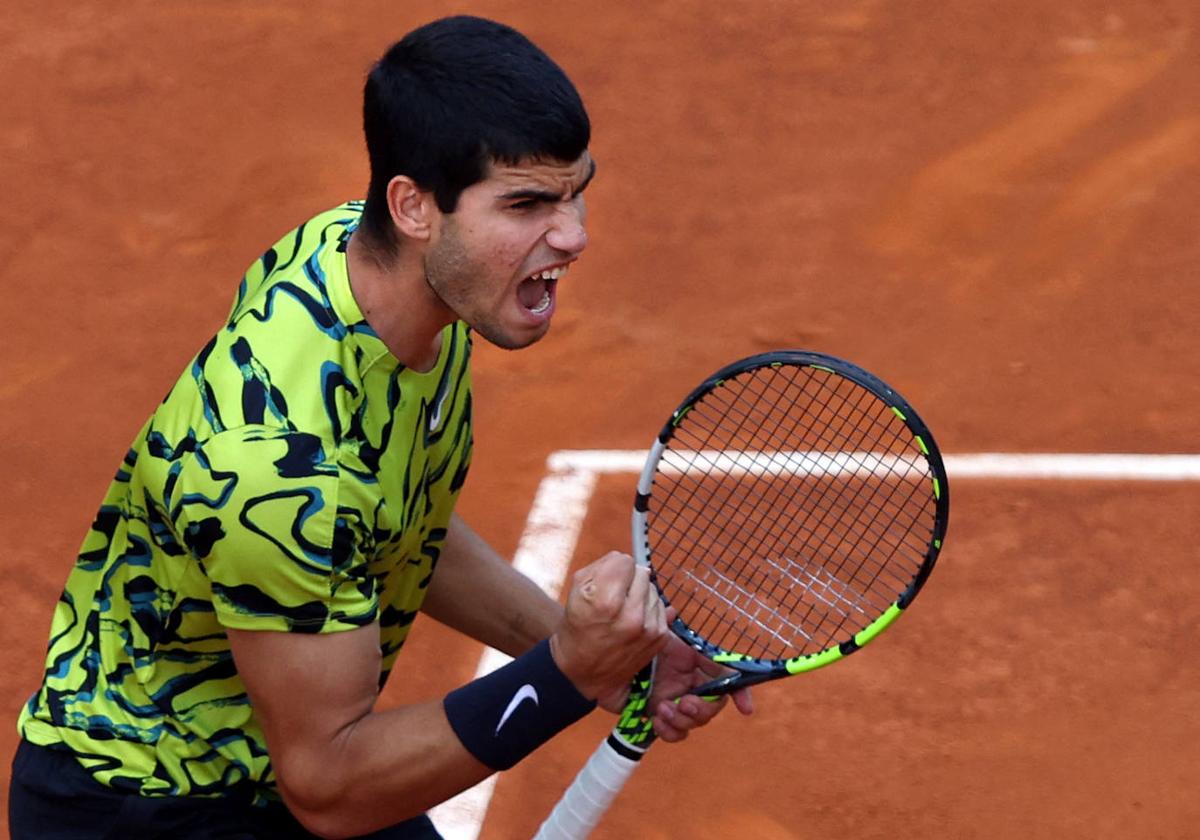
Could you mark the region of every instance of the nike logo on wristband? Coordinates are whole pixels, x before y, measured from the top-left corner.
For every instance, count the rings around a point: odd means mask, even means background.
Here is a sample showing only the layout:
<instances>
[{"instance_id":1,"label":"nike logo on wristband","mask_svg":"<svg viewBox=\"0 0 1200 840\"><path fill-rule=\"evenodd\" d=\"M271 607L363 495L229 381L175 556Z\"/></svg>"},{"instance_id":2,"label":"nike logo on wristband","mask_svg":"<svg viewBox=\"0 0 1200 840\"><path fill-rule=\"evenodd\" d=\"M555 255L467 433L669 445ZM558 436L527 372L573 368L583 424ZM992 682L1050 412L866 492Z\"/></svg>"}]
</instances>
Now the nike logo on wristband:
<instances>
[{"instance_id":1,"label":"nike logo on wristband","mask_svg":"<svg viewBox=\"0 0 1200 840\"><path fill-rule=\"evenodd\" d=\"M536 689L531 685L527 683L519 687L508 704L501 717L494 734L498 736L501 729L523 701L530 700L537 706L539 702L538 695Z\"/></svg>"}]
</instances>

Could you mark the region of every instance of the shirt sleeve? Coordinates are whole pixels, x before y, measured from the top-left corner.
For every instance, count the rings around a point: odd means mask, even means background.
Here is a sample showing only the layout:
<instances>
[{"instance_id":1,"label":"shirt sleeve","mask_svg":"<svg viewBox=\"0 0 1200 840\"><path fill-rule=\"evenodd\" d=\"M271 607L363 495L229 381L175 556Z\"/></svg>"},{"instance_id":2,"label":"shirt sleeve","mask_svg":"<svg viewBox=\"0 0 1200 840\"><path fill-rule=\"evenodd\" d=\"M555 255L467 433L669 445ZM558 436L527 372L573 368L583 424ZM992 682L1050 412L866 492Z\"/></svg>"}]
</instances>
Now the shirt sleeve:
<instances>
[{"instance_id":1,"label":"shirt sleeve","mask_svg":"<svg viewBox=\"0 0 1200 840\"><path fill-rule=\"evenodd\" d=\"M331 444L313 434L265 427L251 426L220 432L180 461L167 487L167 508L179 536L211 582L213 607L222 625L236 629L323 633L356 628L370 623L378 617L379 597L362 548L365 535L362 512L339 507L340 474Z\"/></svg>"}]
</instances>

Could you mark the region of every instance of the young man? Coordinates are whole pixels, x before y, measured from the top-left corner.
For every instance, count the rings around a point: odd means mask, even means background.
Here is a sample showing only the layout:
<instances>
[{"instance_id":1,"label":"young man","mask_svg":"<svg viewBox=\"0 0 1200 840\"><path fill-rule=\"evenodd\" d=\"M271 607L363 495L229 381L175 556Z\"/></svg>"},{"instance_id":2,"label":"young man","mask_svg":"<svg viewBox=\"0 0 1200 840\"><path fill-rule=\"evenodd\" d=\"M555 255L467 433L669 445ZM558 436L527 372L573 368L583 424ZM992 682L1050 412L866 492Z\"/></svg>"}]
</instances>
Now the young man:
<instances>
[{"instance_id":1,"label":"young man","mask_svg":"<svg viewBox=\"0 0 1200 840\"><path fill-rule=\"evenodd\" d=\"M593 175L588 118L572 84L552 61L515 30L478 18L456 17L419 28L394 46L372 70L365 89L364 121L372 172L367 200L325 211L283 238L247 271L227 322L194 360L137 436L98 513L56 608L43 683L23 711L8 810L13 838L438 837L422 812L498 770L509 767L598 704L616 712L631 677L657 654L656 730L668 742L709 721L722 705L680 695L715 667L670 635L654 587L626 554L610 553L577 573L564 610L508 565L452 511L471 455L470 331L504 348L526 347L549 330L559 280L586 247L583 192ZM376 713L375 702L418 610L516 657L512 664L434 701ZM747 713L748 695L734 700Z\"/></svg>"}]
</instances>

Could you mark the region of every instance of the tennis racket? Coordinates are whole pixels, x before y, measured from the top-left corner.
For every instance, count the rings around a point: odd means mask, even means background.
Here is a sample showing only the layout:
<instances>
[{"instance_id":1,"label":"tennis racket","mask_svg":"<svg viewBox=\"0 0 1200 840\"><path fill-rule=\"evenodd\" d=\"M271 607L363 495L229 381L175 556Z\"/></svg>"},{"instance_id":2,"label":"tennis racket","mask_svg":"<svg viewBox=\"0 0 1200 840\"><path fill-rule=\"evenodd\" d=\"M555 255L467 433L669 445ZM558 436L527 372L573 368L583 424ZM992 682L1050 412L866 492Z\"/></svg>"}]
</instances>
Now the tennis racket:
<instances>
[{"instance_id":1,"label":"tennis racket","mask_svg":"<svg viewBox=\"0 0 1200 840\"><path fill-rule=\"evenodd\" d=\"M935 565L948 525L948 486L942 458L930 432L909 404L879 378L844 360L814 352L778 351L749 357L722 368L691 392L666 422L650 450L638 482L632 519L635 561L650 567L660 598L678 611L670 629L695 649L729 669L727 674L692 690L695 695L713 696L826 666L860 649L893 623L912 602ZM655 738L646 709L654 677L649 667L638 674L617 725L586 764L537 833L535 840L583 840L594 828Z\"/></svg>"}]
</instances>

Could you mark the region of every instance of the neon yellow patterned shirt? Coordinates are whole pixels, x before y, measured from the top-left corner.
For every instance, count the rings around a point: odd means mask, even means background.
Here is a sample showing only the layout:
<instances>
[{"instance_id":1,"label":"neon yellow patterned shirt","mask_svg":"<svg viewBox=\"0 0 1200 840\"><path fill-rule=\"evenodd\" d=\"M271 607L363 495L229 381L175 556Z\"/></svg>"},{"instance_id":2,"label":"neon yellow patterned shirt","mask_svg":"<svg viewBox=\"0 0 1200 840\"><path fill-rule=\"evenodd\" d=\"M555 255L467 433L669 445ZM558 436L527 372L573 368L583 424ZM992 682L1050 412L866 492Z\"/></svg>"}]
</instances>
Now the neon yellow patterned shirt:
<instances>
[{"instance_id":1,"label":"neon yellow patterned shirt","mask_svg":"<svg viewBox=\"0 0 1200 840\"><path fill-rule=\"evenodd\" d=\"M105 785L146 795L231 795L273 798L276 794L264 739L231 656L225 628L316 633L336 632L380 622L383 684L425 595L471 455L469 333L461 322L444 329L437 366L425 374L407 369L390 353L367 323L350 293L345 250L362 208L354 201L317 216L277 243L246 273L227 324L198 354L139 434L111 485L55 609L43 684L22 712L18 729L31 743L66 746Z\"/></svg>"}]
</instances>

